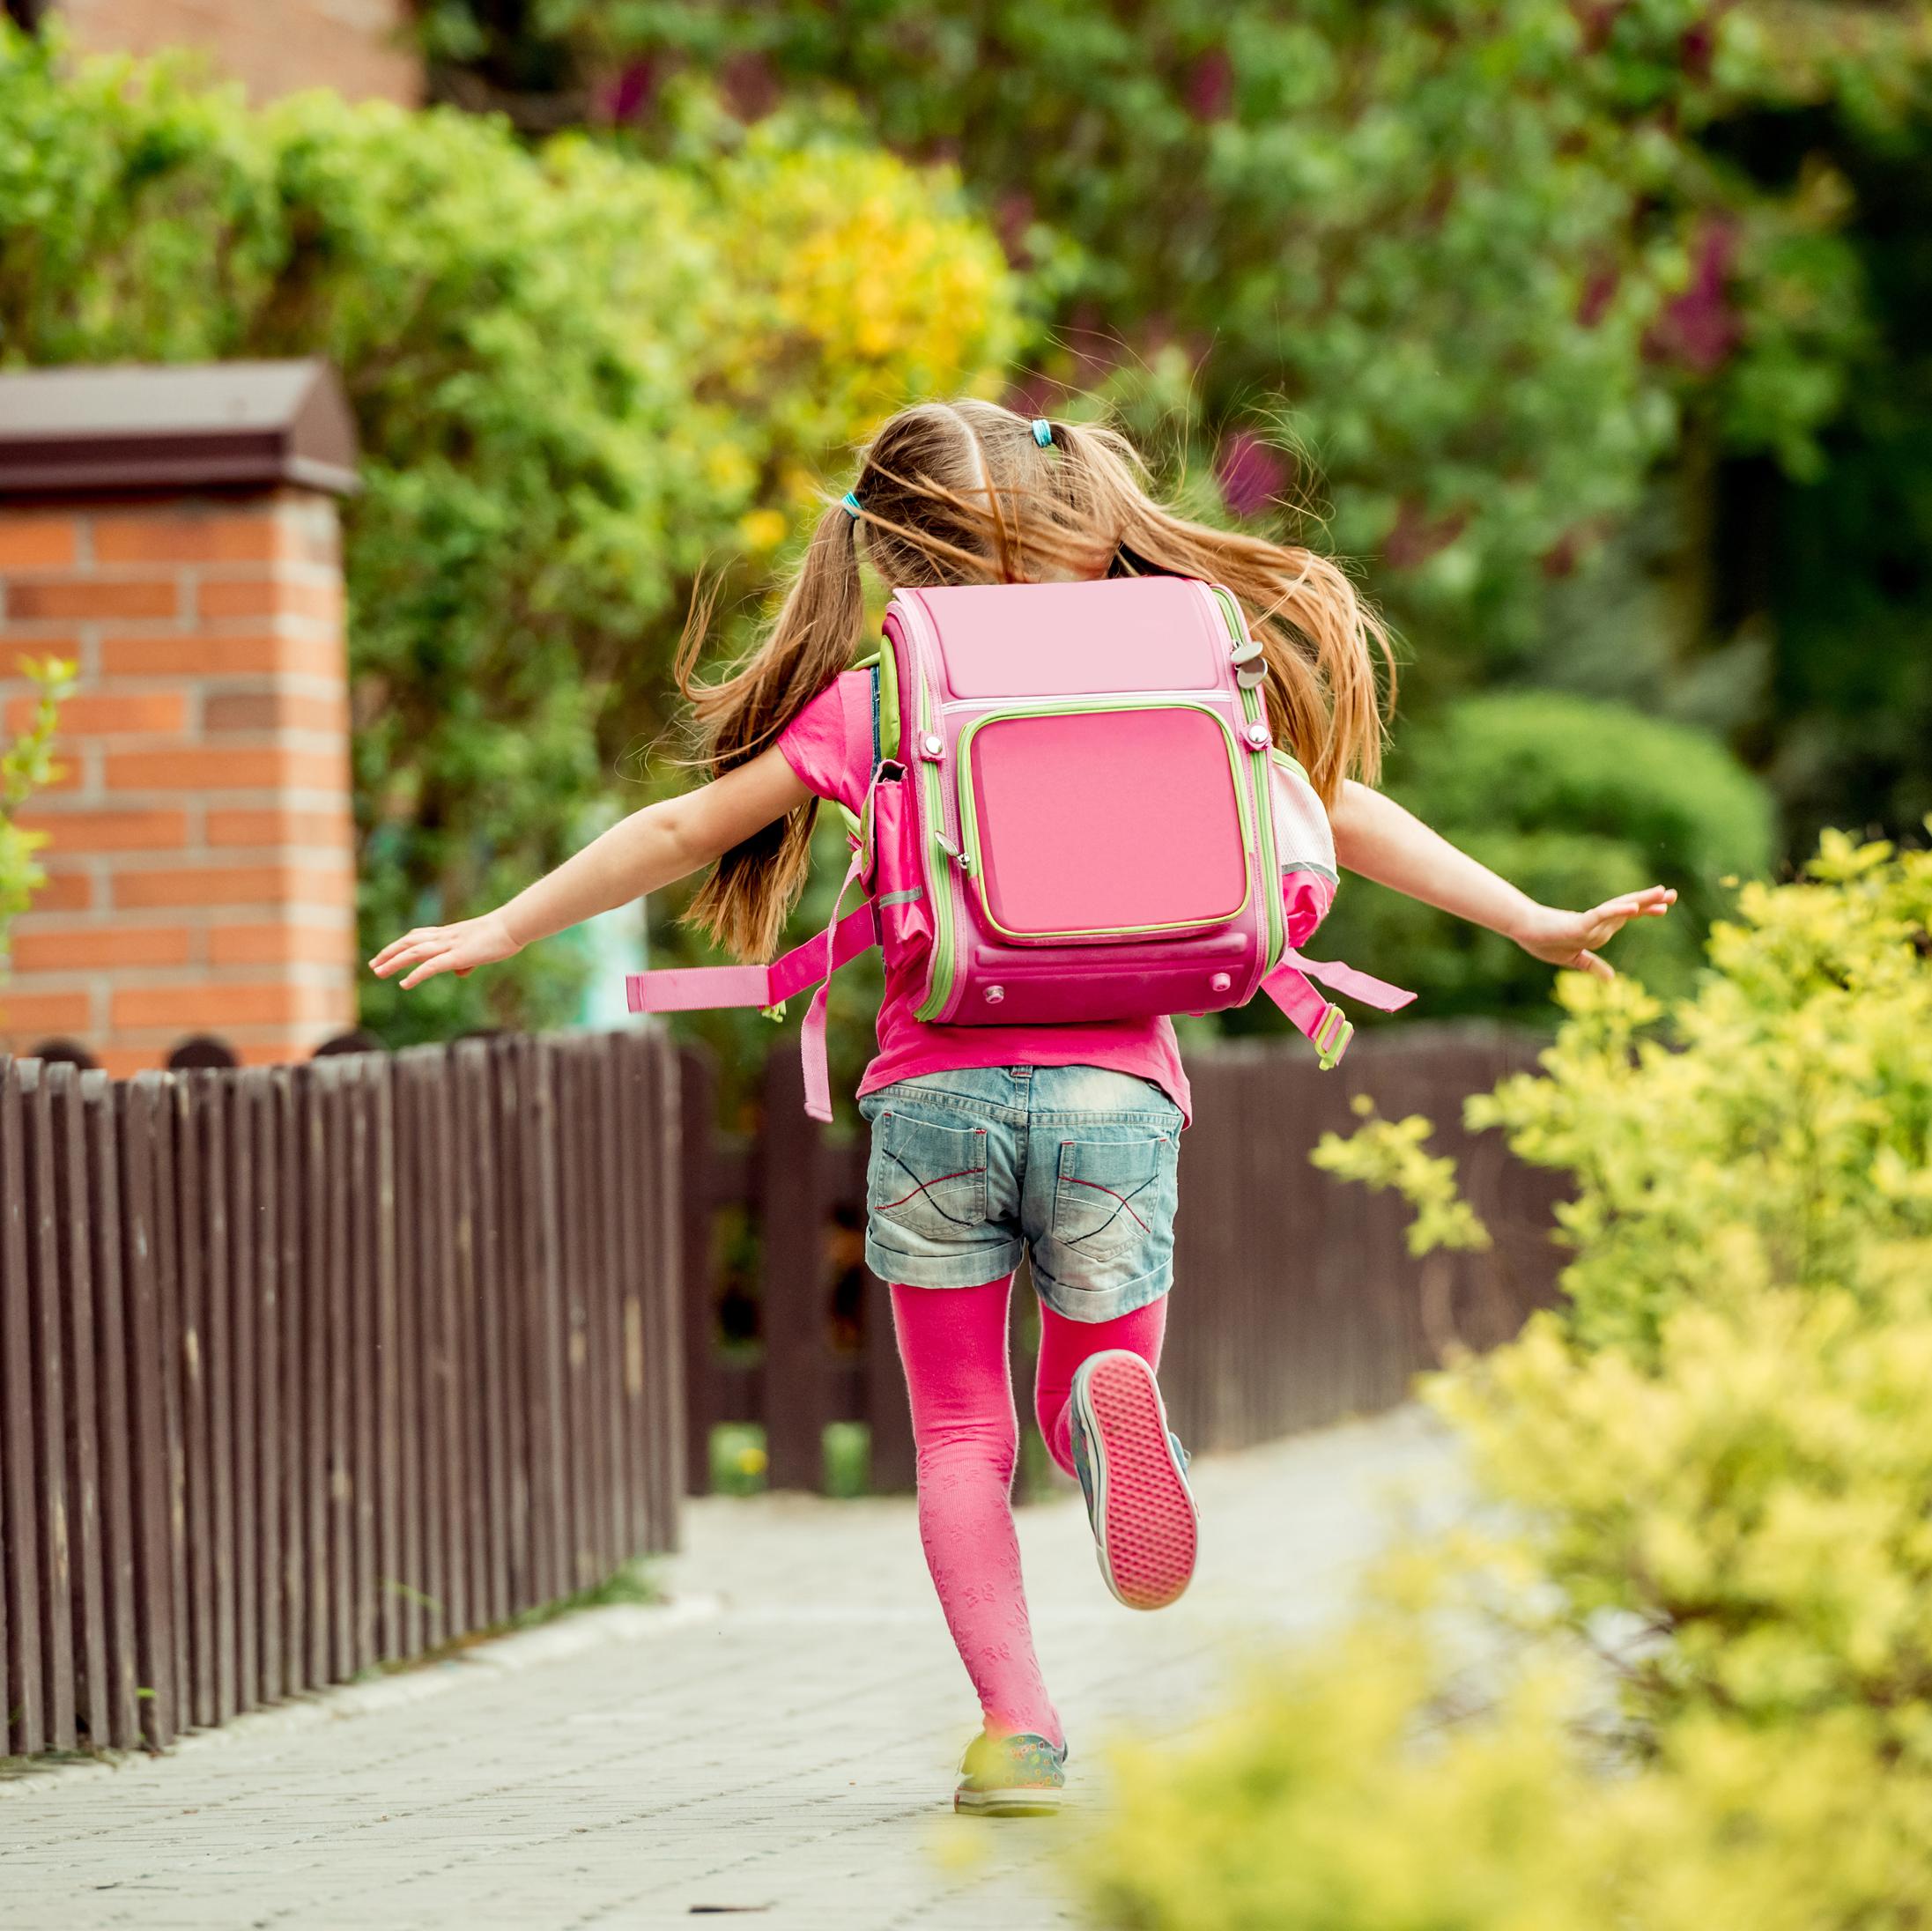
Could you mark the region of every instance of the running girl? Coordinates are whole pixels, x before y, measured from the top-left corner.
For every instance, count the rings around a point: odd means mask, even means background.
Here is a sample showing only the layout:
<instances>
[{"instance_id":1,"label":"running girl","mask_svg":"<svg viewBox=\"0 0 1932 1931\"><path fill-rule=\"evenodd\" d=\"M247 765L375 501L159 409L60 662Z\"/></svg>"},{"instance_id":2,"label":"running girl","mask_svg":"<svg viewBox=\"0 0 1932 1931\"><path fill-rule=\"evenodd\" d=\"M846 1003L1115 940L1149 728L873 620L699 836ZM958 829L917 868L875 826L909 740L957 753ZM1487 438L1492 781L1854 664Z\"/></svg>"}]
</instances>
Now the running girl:
<instances>
[{"instance_id":1,"label":"running girl","mask_svg":"<svg viewBox=\"0 0 1932 1931\"><path fill-rule=\"evenodd\" d=\"M1276 743L1300 761L1328 807L1343 866L1510 937L1540 960L1608 975L1597 950L1631 919L1664 914L1676 893L1655 886L1578 914L1539 906L1375 791L1389 669L1387 637L1342 570L1315 552L1190 522L1152 499L1132 448L1105 427L1027 419L984 402L912 407L887 422L865 454L853 492L825 511L769 635L747 660L715 684L693 680L703 625L695 623L677 666L714 780L690 794L638 810L496 912L451 925L415 929L384 948L372 966L410 988L441 972L468 973L581 921L713 866L691 909L694 922L741 959L771 958L805 879L813 816L821 798L860 808L875 765L872 679L852 666L865 629L862 562L894 588L1174 573L1218 582L1234 593L1266 655L1268 712ZM1063 1785L1066 1739L1034 1654L1010 1504L1018 1437L1006 1348L1009 1286L1024 1255L1043 1306L1034 1413L1051 1455L1082 1483L1104 1578L1124 1603L1156 1609L1177 1598L1192 1575L1197 1532L1183 1452L1168 1432L1156 1380L1172 1277L1176 1151L1191 1100L1166 1017L1069 1025L944 1026L919 1022L914 971L889 961L874 1057L860 1085L860 1108L873 1126L866 1259L891 1290L917 1447L919 1527L933 1582L983 1713L954 1798L959 1808L1008 1814L1054 1809ZM1069 1226L1055 1151L1066 1137L1111 1147L1151 1175L1100 1240ZM965 1143L977 1156L954 1174L941 1154Z\"/></svg>"}]
</instances>

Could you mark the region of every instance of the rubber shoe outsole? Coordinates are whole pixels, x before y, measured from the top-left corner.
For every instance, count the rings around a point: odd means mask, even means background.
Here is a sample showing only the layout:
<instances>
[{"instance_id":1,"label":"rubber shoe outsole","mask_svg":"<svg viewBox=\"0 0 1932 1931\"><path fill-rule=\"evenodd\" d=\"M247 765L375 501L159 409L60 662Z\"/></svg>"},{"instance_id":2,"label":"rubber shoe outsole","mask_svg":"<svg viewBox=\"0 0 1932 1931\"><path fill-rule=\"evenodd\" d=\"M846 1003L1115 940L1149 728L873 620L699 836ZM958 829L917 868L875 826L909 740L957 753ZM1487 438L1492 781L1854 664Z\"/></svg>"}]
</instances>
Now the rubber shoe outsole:
<instances>
[{"instance_id":1,"label":"rubber shoe outsole","mask_svg":"<svg viewBox=\"0 0 1932 1931\"><path fill-rule=\"evenodd\" d=\"M1166 1607L1181 1596L1193 1576L1197 1554L1198 1522L1191 1491L1175 1457L1157 1383L1144 1359L1121 1350L1096 1356L1077 1374L1073 1393L1076 1413L1086 1433L1093 1492L1091 1511L1101 1572L1114 1595L1129 1608L1149 1610Z\"/></svg>"},{"instance_id":2,"label":"rubber shoe outsole","mask_svg":"<svg viewBox=\"0 0 1932 1931\"><path fill-rule=\"evenodd\" d=\"M957 1791L954 1795L955 1812L988 1816L1028 1816L1057 1815L1062 1808L1064 1792L1058 1789L1022 1787L998 1791Z\"/></svg>"}]
</instances>

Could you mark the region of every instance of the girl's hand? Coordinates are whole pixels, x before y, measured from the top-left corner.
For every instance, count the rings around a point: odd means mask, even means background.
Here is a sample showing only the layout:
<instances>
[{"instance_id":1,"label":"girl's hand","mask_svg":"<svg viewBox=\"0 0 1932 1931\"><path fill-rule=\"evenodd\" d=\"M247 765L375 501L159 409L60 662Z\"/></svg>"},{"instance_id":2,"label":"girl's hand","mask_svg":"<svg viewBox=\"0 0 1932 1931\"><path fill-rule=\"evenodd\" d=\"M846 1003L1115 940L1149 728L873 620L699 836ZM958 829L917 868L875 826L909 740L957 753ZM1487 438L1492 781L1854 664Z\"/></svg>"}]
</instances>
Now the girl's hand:
<instances>
[{"instance_id":1,"label":"girl's hand","mask_svg":"<svg viewBox=\"0 0 1932 1931\"><path fill-rule=\"evenodd\" d=\"M1530 955L1553 966L1586 971L1607 980L1616 974L1596 951L1632 919L1664 916L1678 897L1675 889L1654 886L1603 903L1590 911L1576 913L1535 906L1512 936Z\"/></svg>"},{"instance_id":2,"label":"girl's hand","mask_svg":"<svg viewBox=\"0 0 1932 1931\"><path fill-rule=\"evenodd\" d=\"M386 946L369 964L377 975L387 979L407 968L407 975L400 981L405 990L433 976L450 971L465 977L475 966L512 958L522 947L511 935L501 910L447 926L415 929Z\"/></svg>"}]
</instances>

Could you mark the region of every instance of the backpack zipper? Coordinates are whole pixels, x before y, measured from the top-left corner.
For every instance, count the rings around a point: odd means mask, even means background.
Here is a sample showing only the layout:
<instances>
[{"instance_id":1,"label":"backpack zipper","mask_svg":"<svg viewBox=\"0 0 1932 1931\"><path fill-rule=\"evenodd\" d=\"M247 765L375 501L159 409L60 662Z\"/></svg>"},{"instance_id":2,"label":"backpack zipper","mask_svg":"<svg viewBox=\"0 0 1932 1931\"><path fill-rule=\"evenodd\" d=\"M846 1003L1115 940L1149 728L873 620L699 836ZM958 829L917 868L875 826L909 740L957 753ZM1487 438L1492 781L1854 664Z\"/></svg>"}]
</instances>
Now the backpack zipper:
<instances>
[{"instance_id":1,"label":"backpack zipper","mask_svg":"<svg viewBox=\"0 0 1932 1931\"><path fill-rule=\"evenodd\" d=\"M926 994L914 1013L916 1019L930 1023L946 1010L956 988L954 892L958 870L944 852L950 828L939 764L924 757L914 747L923 806L922 817L928 848L921 856L933 889L930 894L934 914L934 956ZM930 683L922 653L915 641L910 652L918 682L919 735L923 737L936 731Z\"/></svg>"},{"instance_id":2,"label":"backpack zipper","mask_svg":"<svg viewBox=\"0 0 1932 1931\"><path fill-rule=\"evenodd\" d=\"M1272 739L1260 747L1250 747L1255 791L1256 819L1263 861L1264 902L1268 918L1268 947L1263 978L1279 964L1286 945L1278 855L1275 836L1271 766ZM1217 584L1208 587L1223 611L1234 647L1252 644L1245 624L1229 592ZM1261 685L1237 680L1247 723L1267 725L1265 702Z\"/></svg>"}]
</instances>

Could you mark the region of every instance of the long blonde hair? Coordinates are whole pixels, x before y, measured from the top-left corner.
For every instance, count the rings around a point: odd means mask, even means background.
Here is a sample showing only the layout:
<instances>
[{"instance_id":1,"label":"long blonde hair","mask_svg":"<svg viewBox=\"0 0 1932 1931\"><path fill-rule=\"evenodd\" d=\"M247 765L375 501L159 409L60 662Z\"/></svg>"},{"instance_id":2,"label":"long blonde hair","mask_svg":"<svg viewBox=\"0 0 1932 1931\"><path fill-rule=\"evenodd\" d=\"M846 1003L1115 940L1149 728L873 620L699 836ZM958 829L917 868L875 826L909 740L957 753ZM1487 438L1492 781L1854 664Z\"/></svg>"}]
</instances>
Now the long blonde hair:
<instances>
[{"instance_id":1,"label":"long blonde hair","mask_svg":"<svg viewBox=\"0 0 1932 1931\"><path fill-rule=\"evenodd\" d=\"M863 453L855 492L859 515L833 502L822 514L799 570L764 641L719 682L695 681L708 610L695 606L676 665L677 682L693 709L701 764L716 775L759 754L851 663L864 629L860 550L885 583L899 588L1166 573L1220 582L1235 595L1266 655L1268 713L1277 742L1292 750L1331 804L1348 776L1373 781L1380 767L1384 709L1394 697L1394 656L1382 623L1335 562L1311 551L1192 522L1155 501L1147 491L1144 467L1126 439L1106 426L1055 421L1049 447L1038 445L1028 419L996 404L972 399L911 407L890 418ZM763 958L774 952L806 877L813 807L805 805L725 854L686 915L739 958Z\"/></svg>"}]
</instances>

